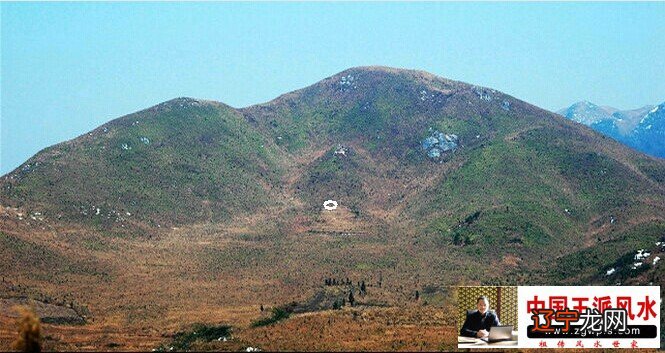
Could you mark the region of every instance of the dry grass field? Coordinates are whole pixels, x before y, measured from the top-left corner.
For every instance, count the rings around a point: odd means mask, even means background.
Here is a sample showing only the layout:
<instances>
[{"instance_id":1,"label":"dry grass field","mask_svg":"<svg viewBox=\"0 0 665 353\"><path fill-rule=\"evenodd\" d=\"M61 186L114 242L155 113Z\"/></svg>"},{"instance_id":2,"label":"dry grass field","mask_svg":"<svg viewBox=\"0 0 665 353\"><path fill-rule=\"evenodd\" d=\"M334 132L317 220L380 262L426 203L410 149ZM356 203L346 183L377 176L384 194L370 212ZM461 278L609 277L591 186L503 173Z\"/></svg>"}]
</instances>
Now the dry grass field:
<instances>
[{"instance_id":1,"label":"dry grass field","mask_svg":"<svg viewBox=\"0 0 665 353\"><path fill-rule=\"evenodd\" d=\"M402 242L372 242L373 236L368 232L362 242L352 241L353 237L319 226L348 225L348 214L341 211L339 221L328 213L311 229L282 238L279 244L250 229L256 229L255 219L247 219L245 225L237 221L234 226L206 225L165 230L147 239L109 238L77 227L65 228L45 222L15 222L6 209L1 230L4 238L25 246L13 250L25 260L3 262L0 310L0 350L7 350L16 335L14 304L33 304L42 318L84 316L85 323L43 323L44 350L78 350L142 351L171 348L177 333L191 331L195 324L231 326L231 335L225 340L193 340L188 348L193 350L237 351L252 347L268 350L311 351L447 351L456 349L455 306L455 291L444 278L438 277L425 265L415 270L401 271L404 266L418 266L419 262L409 261L410 248ZM287 319L266 326L254 327L253 322L270 316L270 308L286 305L297 302L297 310ZM333 311L332 302L346 297L353 286L357 304ZM334 278L346 283L347 276L353 285L326 286L325 278ZM387 254L396 260L390 266L379 265L376 261ZM363 296L359 293L358 281L366 281L368 293ZM418 301L413 297L416 289L421 293ZM478 282L457 281L461 284L478 284Z\"/></svg>"},{"instance_id":2,"label":"dry grass field","mask_svg":"<svg viewBox=\"0 0 665 353\"><path fill-rule=\"evenodd\" d=\"M5 209L0 229L5 247L0 250L8 261L3 261L0 314L0 349L7 350L15 336L15 304L33 304L42 318L82 316L86 323L43 323L44 348L50 350L149 350L168 344L173 335L198 323L232 326L233 338L225 342L197 342L193 347L198 349L233 350L255 347L270 350L441 350L454 344L454 315L450 307L452 294L447 287L419 279L399 277L401 266L415 266L404 258L409 254L397 255L404 244L387 242L379 246L377 237L364 232L362 242L349 233L349 213L342 211L338 220L329 214L324 215L305 231L282 237L279 243L254 231L254 219L232 226L206 225L164 230L149 239L110 237L77 227L65 227L45 221L16 221L16 210ZM251 327L254 321L269 316L270 309L294 302L299 304L299 310L286 320L265 327ZM332 301L346 299L352 287L357 298L355 306L332 311ZM352 281L352 285L325 286L326 277ZM423 291L424 284L434 286L416 302L415 290ZM366 296L359 293L359 281L366 281ZM383 264L387 256L395 258L395 263Z\"/></svg>"}]
</instances>

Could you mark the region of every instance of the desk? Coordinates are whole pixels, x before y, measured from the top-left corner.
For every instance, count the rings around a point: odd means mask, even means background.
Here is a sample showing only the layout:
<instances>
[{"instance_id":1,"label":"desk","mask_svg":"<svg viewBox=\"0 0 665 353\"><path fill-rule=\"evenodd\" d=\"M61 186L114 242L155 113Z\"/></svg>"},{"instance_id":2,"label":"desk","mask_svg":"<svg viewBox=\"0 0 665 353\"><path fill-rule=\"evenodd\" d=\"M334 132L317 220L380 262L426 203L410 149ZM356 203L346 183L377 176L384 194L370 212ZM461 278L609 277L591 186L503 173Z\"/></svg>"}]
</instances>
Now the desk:
<instances>
[{"instance_id":1,"label":"desk","mask_svg":"<svg viewBox=\"0 0 665 353\"><path fill-rule=\"evenodd\" d=\"M491 343L489 343L478 338L470 338L474 341L467 342L463 342L463 340L469 339L469 337L458 336L458 348L514 348L518 343L518 338L517 331L512 331L512 339L508 341L502 341Z\"/></svg>"}]
</instances>

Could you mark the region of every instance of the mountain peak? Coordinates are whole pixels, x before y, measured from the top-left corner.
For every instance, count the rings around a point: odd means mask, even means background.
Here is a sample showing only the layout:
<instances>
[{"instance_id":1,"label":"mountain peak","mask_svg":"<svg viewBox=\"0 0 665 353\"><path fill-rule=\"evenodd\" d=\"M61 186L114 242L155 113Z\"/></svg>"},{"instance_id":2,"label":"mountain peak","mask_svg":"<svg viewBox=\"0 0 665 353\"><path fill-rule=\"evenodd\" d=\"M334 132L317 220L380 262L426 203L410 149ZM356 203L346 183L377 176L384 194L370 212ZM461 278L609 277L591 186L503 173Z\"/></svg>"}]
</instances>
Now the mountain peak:
<instances>
[{"instance_id":1,"label":"mountain peak","mask_svg":"<svg viewBox=\"0 0 665 353\"><path fill-rule=\"evenodd\" d=\"M426 71L399 68L384 66L359 66L349 68L332 75L301 89L284 94L270 101L241 109L246 112L260 110L273 110L277 107L316 104L328 104L333 101L342 104L369 104L377 99L404 99L408 98L417 103L430 103L434 102L443 103L446 98L458 93L464 93L489 103L495 95L495 103L504 106L504 110L508 109L510 97L492 89L441 77Z\"/></svg>"},{"instance_id":2,"label":"mountain peak","mask_svg":"<svg viewBox=\"0 0 665 353\"><path fill-rule=\"evenodd\" d=\"M183 109L192 108L212 107L226 109L233 108L228 105L218 101L201 99L190 97L177 97L160 103L136 113L148 112L151 113L158 113Z\"/></svg>"},{"instance_id":3,"label":"mountain peak","mask_svg":"<svg viewBox=\"0 0 665 353\"><path fill-rule=\"evenodd\" d=\"M612 114L618 110L611 107L602 107L586 100L585 100L574 103L570 107L559 110L557 113L577 122L588 126L589 125L608 119L612 119Z\"/></svg>"},{"instance_id":4,"label":"mountain peak","mask_svg":"<svg viewBox=\"0 0 665 353\"><path fill-rule=\"evenodd\" d=\"M569 119L588 126L601 133L645 153L661 157L665 155L661 142L664 129L665 114L660 113L665 110L665 102L658 106L646 105L639 108L628 110L620 110L606 106L599 106L585 100L575 103L568 107L557 112Z\"/></svg>"},{"instance_id":5,"label":"mountain peak","mask_svg":"<svg viewBox=\"0 0 665 353\"><path fill-rule=\"evenodd\" d=\"M423 75L440 78L440 77L424 70L410 69L401 68L385 66L375 65L369 66L361 66L351 67L344 70L332 76L344 75L351 73L375 73L398 74L407 74L420 76Z\"/></svg>"},{"instance_id":6,"label":"mountain peak","mask_svg":"<svg viewBox=\"0 0 665 353\"><path fill-rule=\"evenodd\" d=\"M177 97L164 102L158 104L151 108L157 108L159 107L164 108L169 107L167 108L182 107L195 106L214 105L218 105L223 104L219 102L210 100L206 100L189 97Z\"/></svg>"},{"instance_id":7,"label":"mountain peak","mask_svg":"<svg viewBox=\"0 0 665 353\"><path fill-rule=\"evenodd\" d=\"M377 66L359 66L346 69L330 77L333 78L347 77L350 75L360 75L374 77L405 77L413 80L425 83L435 82L444 83L452 83L457 82L423 70L409 69L385 66Z\"/></svg>"}]
</instances>

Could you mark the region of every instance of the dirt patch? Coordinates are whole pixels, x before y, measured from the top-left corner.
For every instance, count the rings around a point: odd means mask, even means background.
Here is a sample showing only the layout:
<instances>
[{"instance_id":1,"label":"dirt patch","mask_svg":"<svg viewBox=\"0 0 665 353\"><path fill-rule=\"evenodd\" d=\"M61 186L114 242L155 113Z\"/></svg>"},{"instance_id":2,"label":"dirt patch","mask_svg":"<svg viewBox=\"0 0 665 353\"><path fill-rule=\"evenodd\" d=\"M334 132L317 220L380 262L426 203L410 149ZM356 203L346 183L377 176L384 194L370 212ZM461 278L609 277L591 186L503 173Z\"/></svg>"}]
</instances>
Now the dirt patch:
<instances>
[{"instance_id":1,"label":"dirt patch","mask_svg":"<svg viewBox=\"0 0 665 353\"><path fill-rule=\"evenodd\" d=\"M502 262L504 265L513 267L517 267L522 260L518 257L514 255L508 254L503 257Z\"/></svg>"},{"instance_id":2,"label":"dirt patch","mask_svg":"<svg viewBox=\"0 0 665 353\"><path fill-rule=\"evenodd\" d=\"M51 304L26 298L10 298L6 299L0 299L0 315L6 316L12 318L18 317L18 312L13 308L17 306L29 306L34 308L41 322L53 324L70 325L79 325L85 323L85 318L78 314L74 309L64 306Z\"/></svg>"}]
</instances>

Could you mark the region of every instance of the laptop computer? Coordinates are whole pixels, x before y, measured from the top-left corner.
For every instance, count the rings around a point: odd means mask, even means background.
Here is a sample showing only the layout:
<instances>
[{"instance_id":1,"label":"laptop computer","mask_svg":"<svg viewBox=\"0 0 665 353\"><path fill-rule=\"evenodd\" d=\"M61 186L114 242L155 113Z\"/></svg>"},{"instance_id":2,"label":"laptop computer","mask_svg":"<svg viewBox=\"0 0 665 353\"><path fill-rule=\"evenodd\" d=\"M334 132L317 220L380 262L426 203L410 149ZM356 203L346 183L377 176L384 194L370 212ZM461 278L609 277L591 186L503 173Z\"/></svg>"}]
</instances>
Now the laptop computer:
<instances>
[{"instance_id":1,"label":"laptop computer","mask_svg":"<svg viewBox=\"0 0 665 353\"><path fill-rule=\"evenodd\" d=\"M480 338L489 343L504 341L512 340L512 336L513 326L509 325L510 326L495 326L490 328L489 335L486 337Z\"/></svg>"}]
</instances>

